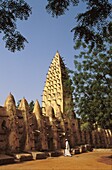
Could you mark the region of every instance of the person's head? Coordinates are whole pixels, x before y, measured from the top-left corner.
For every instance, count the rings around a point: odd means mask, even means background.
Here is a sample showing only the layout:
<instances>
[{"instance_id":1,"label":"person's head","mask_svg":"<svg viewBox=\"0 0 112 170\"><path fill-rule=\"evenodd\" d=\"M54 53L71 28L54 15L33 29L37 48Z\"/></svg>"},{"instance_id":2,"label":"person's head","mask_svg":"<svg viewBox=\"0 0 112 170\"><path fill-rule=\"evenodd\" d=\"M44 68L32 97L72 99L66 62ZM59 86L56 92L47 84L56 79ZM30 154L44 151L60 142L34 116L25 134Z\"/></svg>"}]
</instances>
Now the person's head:
<instances>
[{"instance_id":1,"label":"person's head","mask_svg":"<svg viewBox=\"0 0 112 170\"><path fill-rule=\"evenodd\" d=\"M68 141L66 138L65 141Z\"/></svg>"}]
</instances>

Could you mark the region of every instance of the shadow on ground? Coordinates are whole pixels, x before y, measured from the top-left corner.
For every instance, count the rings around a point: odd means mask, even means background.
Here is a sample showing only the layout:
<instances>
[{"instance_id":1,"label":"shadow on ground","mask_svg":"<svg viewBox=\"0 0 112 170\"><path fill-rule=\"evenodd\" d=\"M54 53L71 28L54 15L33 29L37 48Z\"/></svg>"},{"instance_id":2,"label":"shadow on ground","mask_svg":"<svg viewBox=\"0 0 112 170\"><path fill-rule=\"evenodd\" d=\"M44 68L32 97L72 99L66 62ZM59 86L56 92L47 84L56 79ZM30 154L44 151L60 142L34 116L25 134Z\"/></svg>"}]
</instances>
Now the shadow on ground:
<instances>
[{"instance_id":1,"label":"shadow on ground","mask_svg":"<svg viewBox=\"0 0 112 170\"><path fill-rule=\"evenodd\" d=\"M99 159L97 160L100 162L110 165L112 165L112 155L108 155L110 156L103 156Z\"/></svg>"}]
</instances>

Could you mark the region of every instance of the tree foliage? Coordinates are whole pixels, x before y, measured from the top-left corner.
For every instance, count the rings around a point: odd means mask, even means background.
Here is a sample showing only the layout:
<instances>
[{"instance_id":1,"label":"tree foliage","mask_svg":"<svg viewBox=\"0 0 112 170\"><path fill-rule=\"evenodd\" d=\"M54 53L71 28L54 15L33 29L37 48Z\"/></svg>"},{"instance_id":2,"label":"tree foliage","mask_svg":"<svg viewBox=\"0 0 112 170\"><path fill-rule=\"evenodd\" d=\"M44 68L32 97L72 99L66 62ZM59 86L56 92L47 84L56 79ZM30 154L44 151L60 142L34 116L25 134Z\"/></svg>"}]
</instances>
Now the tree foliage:
<instances>
[{"instance_id":1,"label":"tree foliage","mask_svg":"<svg viewBox=\"0 0 112 170\"><path fill-rule=\"evenodd\" d=\"M90 53L90 47L86 48L85 51L81 52L79 56L75 56L74 64L75 64L76 69L73 76L73 81L75 89L74 91L75 105L75 109L77 114L81 116L83 123L85 122L89 122L89 125L97 124L99 126L103 128L112 128L112 47L107 41L101 46L103 46L103 50L94 49L94 51ZM84 44L83 45L85 48Z\"/></svg>"},{"instance_id":2,"label":"tree foliage","mask_svg":"<svg viewBox=\"0 0 112 170\"><path fill-rule=\"evenodd\" d=\"M16 109L17 108L18 108L21 102L21 100L17 101Z\"/></svg>"},{"instance_id":3,"label":"tree foliage","mask_svg":"<svg viewBox=\"0 0 112 170\"><path fill-rule=\"evenodd\" d=\"M18 31L17 30L17 24L16 24L18 19L21 20L27 20L31 13L31 7L23 0L0 0L0 33L2 33L3 37L2 39L5 41L5 47L9 50L13 52L16 52L14 51L24 49L25 43L26 42L27 42L26 38Z\"/></svg>"},{"instance_id":4,"label":"tree foliage","mask_svg":"<svg viewBox=\"0 0 112 170\"><path fill-rule=\"evenodd\" d=\"M76 42L80 40L85 42L87 44L91 45L91 49L95 48L93 47L101 48L103 41L104 37L108 35L106 34L110 34L112 40L112 23L110 23L110 19L112 18L112 3L108 0L48 0L48 3L46 7L47 12L52 14L53 18L55 15L56 17L61 15L65 14L66 10L69 10L70 5L77 6L81 1L85 3L86 10L84 13L80 13L75 16L76 20L77 20L77 24L72 30L72 31L74 34L74 41Z\"/></svg>"},{"instance_id":5,"label":"tree foliage","mask_svg":"<svg viewBox=\"0 0 112 170\"><path fill-rule=\"evenodd\" d=\"M31 102L29 104L30 113L32 113L34 108L34 104L35 104L33 100L31 100Z\"/></svg>"},{"instance_id":6,"label":"tree foliage","mask_svg":"<svg viewBox=\"0 0 112 170\"><path fill-rule=\"evenodd\" d=\"M53 18L54 16L58 17L56 16L60 16L64 14L65 14L66 10L69 10L70 3L71 4L75 6L78 5L79 1L80 0L48 0L48 5L47 3L46 9L48 13L52 13Z\"/></svg>"}]
</instances>

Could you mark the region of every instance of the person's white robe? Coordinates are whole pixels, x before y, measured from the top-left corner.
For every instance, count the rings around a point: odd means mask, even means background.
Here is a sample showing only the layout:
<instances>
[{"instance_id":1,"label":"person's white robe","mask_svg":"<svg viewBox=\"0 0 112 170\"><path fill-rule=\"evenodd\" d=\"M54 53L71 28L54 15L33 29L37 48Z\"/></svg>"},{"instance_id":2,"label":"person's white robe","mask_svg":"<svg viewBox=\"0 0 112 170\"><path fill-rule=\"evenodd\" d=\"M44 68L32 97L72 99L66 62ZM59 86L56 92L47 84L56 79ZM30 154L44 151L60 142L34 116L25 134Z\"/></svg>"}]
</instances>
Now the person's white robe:
<instances>
[{"instance_id":1,"label":"person's white robe","mask_svg":"<svg viewBox=\"0 0 112 170\"><path fill-rule=\"evenodd\" d=\"M71 156L69 143L70 142L66 141L65 146L65 151L64 155L67 156Z\"/></svg>"}]
</instances>

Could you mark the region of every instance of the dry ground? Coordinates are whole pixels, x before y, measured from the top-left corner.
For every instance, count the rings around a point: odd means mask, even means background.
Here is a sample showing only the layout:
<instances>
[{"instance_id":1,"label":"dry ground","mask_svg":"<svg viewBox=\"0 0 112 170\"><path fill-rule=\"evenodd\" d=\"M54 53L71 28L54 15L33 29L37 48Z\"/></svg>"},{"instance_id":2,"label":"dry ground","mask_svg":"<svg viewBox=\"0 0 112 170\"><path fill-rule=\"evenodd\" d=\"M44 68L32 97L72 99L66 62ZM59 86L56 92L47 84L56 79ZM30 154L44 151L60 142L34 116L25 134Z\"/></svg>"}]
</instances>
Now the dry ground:
<instances>
[{"instance_id":1,"label":"dry ground","mask_svg":"<svg viewBox=\"0 0 112 170\"><path fill-rule=\"evenodd\" d=\"M112 162L111 151L94 151L92 152L84 153L72 156L73 157L66 157L62 156L53 158L49 158L41 160L38 160L26 162L14 164L8 165L4 165L0 166L0 170L112 170Z\"/></svg>"}]
</instances>

